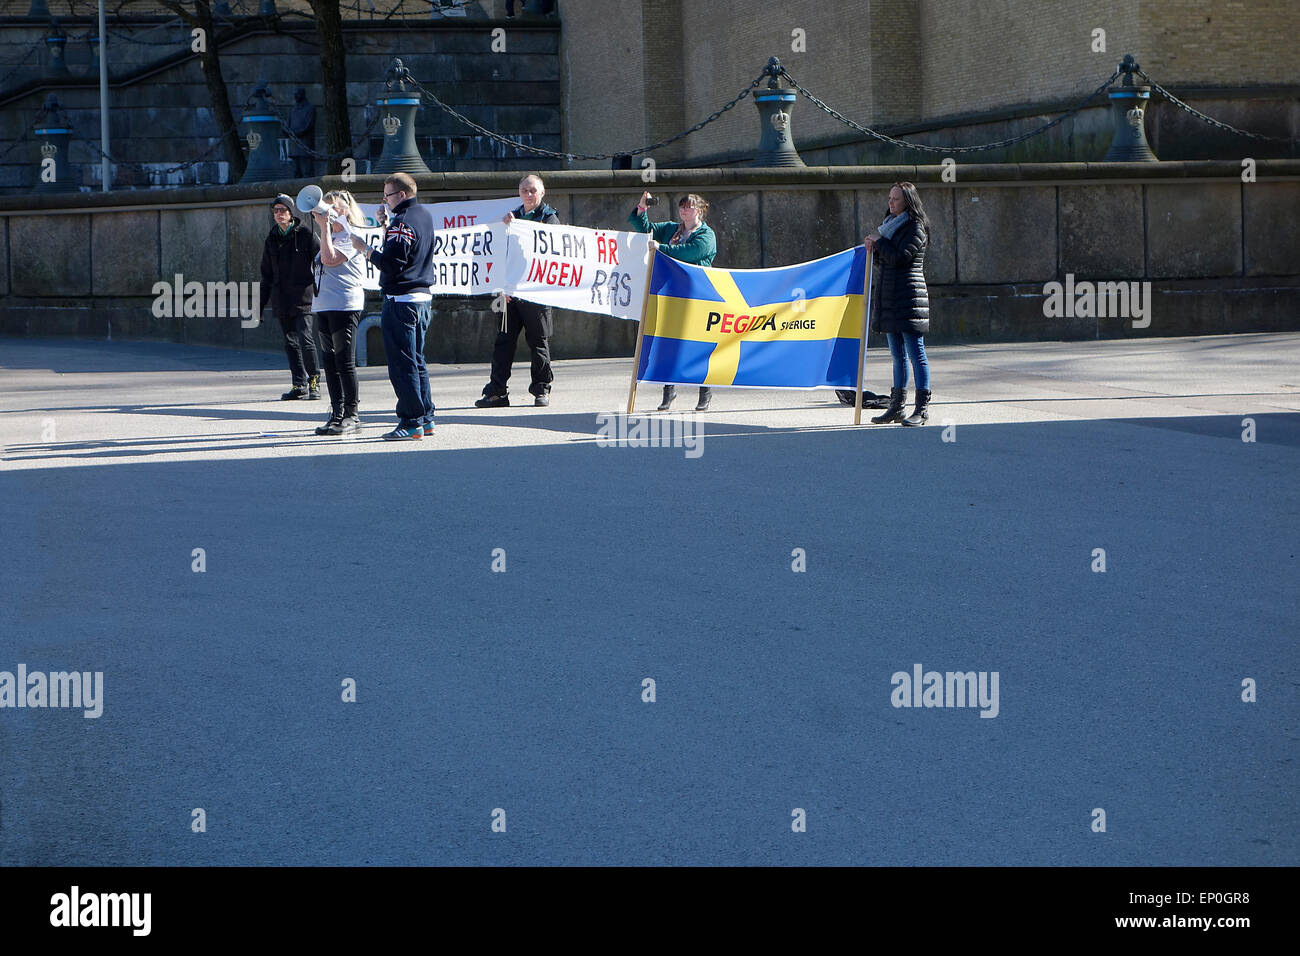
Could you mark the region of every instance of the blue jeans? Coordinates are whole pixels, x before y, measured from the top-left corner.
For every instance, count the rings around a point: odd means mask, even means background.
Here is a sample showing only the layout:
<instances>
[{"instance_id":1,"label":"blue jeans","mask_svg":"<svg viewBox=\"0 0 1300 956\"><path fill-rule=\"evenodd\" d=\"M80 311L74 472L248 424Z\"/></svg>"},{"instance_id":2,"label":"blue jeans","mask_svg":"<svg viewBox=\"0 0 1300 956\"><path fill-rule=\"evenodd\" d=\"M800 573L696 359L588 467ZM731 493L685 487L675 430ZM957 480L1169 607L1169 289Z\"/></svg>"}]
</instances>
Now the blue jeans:
<instances>
[{"instance_id":1,"label":"blue jeans","mask_svg":"<svg viewBox=\"0 0 1300 956\"><path fill-rule=\"evenodd\" d=\"M385 295L381 313L381 329L388 364L389 378L397 398L396 413L401 428L413 428L420 425L433 424L435 408L431 398L429 379L424 356L425 340L431 317L431 302L398 302Z\"/></svg>"},{"instance_id":2,"label":"blue jeans","mask_svg":"<svg viewBox=\"0 0 1300 956\"><path fill-rule=\"evenodd\" d=\"M914 372L916 388L929 391L930 381L928 362L924 348L923 335L918 333L906 332L902 333L886 333L893 362L893 388L906 388L908 380L907 358L910 357Z\"/></svg>"}]
</instances>

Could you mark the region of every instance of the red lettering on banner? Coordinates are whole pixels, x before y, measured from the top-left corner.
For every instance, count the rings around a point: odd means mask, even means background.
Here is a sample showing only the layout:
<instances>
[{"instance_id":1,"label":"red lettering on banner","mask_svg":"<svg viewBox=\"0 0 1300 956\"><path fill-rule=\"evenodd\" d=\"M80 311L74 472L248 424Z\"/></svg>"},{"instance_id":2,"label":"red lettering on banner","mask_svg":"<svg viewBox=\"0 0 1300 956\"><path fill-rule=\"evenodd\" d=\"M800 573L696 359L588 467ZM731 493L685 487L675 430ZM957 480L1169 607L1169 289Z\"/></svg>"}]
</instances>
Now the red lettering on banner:
<instances>
[{"instance_id":1,"label":"red lettering on banner","mask_svg":"<svg viewBox=\"0 0 1300 956\"><path fill-rule=\"evenodd\" d=\"M555 260L541 260L533 259L526 282L536 281L546 285L576 287L580 286L583 270L582 266L575 266L567 262L562 263Z\"/></svg>"},{"instance_id":2,"label":"red lettering on banner","mask_svg":"<svg viewBox=\"0 0 1300 956\"><path fill-rule=\"evenodd\" d=\"M617 248L617 239L614 237L607 237L599 233L597 235L597 244L598 262L618 265Z\"/></svg>"},{"instance_id":3,"label":"red lettering on banner","mask_svg":"<svg viewBox=\"0 0 1300 956\"><path fill-rule=\"evenodd\" d=\"M723 315L720 330L721 333L728 333L732 332L731 321L734 317L734 314L728 313Z\"/></svg>"},{"instance_id":4,"label":"red lettering on banner","mask_svg":"<svg viewBox=\"0 0 1300 956\"><path fill-rule=\"evenodd\" d=\"M472 216L458 215L460 216L444 216L444 224L443 228L453 228L462 227L468 225L474 225L476 221L476 215Z\"/></svg>"},{"instance_id":5,"label":"red lettering on banner","mask_svg":"<svg viewBox=\"0 0 1300 956\"><path fill-rule=\"evenodd\" d=\"M750 316L745 315L737 318L734 329L737 333L742 333L746 331L750 328Z\"/></svg>"}]
</instances>

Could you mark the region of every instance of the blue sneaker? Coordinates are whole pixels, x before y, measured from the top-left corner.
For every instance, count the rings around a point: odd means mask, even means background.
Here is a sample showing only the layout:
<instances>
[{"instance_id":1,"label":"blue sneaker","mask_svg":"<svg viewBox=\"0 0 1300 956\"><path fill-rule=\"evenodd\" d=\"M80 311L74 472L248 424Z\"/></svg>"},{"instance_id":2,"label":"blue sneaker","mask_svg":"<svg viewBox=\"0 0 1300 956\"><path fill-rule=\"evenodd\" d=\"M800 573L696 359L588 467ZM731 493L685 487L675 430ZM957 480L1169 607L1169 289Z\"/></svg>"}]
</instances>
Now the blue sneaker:
<instances>
[{"instance_id":1,"label":"blue sneaker","mask_svg":"<svg viewBox=\"0 0 1300 956\"><path fill-rule=\"evenodd\" d=\"M422 435L425 437L432 437L434 434L435 426L433 422L427 422L422 427Z\"/></svg>"},{"instance_id":2,"label":"blue sneaker","mask_svg":"<svg viewBox=\"0 0 1300 956\"><path fill-rule=\"evenodd\" d=\"M381 436L384 441L392 441L417 440L422 439L423 431L423 426L417 425L411 428L397 427L392 431Z\"/></svg>"}]
</instances>

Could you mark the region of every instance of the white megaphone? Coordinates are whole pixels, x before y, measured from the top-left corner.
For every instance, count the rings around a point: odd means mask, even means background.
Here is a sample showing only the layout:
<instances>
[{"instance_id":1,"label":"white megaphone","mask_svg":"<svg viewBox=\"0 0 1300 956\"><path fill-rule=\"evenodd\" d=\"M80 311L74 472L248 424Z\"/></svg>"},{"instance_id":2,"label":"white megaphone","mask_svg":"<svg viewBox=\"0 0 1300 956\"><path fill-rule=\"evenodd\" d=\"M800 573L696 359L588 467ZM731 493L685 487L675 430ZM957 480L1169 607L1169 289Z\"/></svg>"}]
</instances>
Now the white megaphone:
<instances>
[{"instance_id":1,"label":"white megaphone","mask_svg":"<svg viewBox=\"0 0 1300 956\"><path fill-rule=\"evenodd\" d=\"M296 197L296 205L301 212L309 214L316 213L326 217L327 219L335 216L335 210L329 205L324 202L322 190L317 185L310 185L303 188Z\"/></svg>"}]
</instances>

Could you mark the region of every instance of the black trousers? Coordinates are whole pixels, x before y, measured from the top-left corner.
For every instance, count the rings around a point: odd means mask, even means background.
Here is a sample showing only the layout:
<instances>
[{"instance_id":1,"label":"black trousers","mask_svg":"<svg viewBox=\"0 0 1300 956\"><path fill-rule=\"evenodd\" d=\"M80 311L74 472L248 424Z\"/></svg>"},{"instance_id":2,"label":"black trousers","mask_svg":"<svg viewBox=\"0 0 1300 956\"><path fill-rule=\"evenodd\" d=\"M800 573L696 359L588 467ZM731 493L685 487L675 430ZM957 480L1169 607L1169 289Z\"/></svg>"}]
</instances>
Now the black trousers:
<instances>
[{"instance_id":1,"label":"black trousers","mask_svg":"<svg viewBox=\"0 0 1300 956\"><path fill-rule=\"evenodd\" d=\"M294 387L306 387L310 378L319 376L320 368L313 331L313 318L310 312L291 315L279 317L285 341L285 348Z\"/></svg>"},{"instance_id":2,"label":"black trousers","mask_svg":"<svg viewBox=\"0 0 1300 956\"><path fill-rule=\"evenodd\" d=\"M523 332L532 354L530 393L535 396L550 392L553 380L548 339L553 329L552 311L550 307L513 298L506 303L505 323L504 330L499 330L494 343L490 383L484 390L484 395L505 395L517 347L519 333Z\"/></svg>"},{"instance_id":3,"label":"black trousers","mask_svg":"<svg viewBox=\"0 0 1300 956\"><path fill-rule=\"evenodd\" d=\"M334 408L355 407L358 403L358 381L356 369L355 339L357 327L363 316L363 310L351 311L323 311L315 314L323 359L325 377L331 404Z\"/></svg>"}]
</instances>

